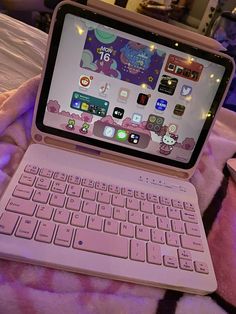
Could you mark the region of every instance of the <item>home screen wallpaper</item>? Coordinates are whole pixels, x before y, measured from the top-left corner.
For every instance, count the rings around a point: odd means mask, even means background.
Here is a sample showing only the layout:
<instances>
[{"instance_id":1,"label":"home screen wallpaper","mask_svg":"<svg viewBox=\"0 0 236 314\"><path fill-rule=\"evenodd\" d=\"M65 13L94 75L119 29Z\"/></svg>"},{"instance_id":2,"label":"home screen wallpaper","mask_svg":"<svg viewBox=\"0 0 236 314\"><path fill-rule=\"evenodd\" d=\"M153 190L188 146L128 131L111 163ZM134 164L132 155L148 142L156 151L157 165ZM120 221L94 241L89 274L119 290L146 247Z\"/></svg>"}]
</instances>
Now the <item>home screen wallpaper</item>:
<instances>
[{"instance_id":1,"label":"home screen wallpaper","mask_svg":"<svg viewBox=\"0 0 236 314\"><path fill-rule=\"evenodd\" d=\"M187 54L90 21L67 14L65 20L50 89L43 123L48 126L67 131L152 154L187 163L190 159L202 128L207 116L218 87L224 73L224 67Z\"/></svg>"}]
</instances>

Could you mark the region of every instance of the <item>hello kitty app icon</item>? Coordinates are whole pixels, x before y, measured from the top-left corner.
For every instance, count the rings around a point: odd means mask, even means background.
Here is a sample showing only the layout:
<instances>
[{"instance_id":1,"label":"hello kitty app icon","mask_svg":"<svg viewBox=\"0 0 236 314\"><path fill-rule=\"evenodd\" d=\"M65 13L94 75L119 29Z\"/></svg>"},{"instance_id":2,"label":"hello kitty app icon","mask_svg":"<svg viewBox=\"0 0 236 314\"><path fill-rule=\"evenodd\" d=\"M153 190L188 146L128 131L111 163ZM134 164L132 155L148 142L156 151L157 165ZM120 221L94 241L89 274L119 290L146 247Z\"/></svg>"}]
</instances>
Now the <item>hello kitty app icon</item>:
<instances>
[{"instance_id":1,"label":"hello kitty app icon","mask_svg":"<svg viewBox=\"0 0 236 314\"><path fill-rule=\"evenodd\" d=\"M80 87L88 89L90 87L91 83L91 82L93 78L92 76L82 75L81 75L79 79L79 85Z\"/></svg>"}]
</instances>

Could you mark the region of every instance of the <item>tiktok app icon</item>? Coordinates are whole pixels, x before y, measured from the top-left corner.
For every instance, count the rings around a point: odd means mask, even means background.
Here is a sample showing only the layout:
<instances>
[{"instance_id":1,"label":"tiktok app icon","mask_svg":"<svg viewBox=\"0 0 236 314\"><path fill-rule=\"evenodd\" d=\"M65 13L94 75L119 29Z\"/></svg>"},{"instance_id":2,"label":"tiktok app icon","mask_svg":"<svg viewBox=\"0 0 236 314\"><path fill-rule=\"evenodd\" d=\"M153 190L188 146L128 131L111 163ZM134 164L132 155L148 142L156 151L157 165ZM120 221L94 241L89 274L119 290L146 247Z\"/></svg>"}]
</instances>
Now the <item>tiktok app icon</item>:
<instances>
[{"instance_id":1,"label":"tiktok app icon","mask_svg":"<svg viewBox=\"0 0 236 314\"><path fill-rule=\"evenodd\" d=\"M110 89L110 84L106 82L104 82L99 88L99 94L102 96L106 96L108 93Z\"/></svg>"}]
</instances>

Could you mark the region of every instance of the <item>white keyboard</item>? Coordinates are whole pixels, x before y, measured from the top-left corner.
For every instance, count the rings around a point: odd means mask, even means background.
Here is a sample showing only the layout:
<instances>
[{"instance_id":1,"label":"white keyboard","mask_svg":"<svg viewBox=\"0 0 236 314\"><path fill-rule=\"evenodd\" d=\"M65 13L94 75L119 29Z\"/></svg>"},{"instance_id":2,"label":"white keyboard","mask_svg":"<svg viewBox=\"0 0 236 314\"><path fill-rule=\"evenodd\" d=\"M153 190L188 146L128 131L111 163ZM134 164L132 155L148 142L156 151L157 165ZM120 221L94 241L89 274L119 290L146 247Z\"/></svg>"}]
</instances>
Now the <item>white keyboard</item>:
<instances>
[{"instance_id":1,"label":"white keyboard","mask_svg":"<svg viewBox=\"0 0 236 314\"><path fill-rule=\"evenodd\" d=\"M179 269L189 272L196 272L205 276L209 273L208 266L204 259L195 259L193 252L204 252L204 247L202 241L194 206L190 203L151 193L147 193L127 187L123 187L94 180L90 178L76 176L27 164L0 218L0 233L9 236L17 237L33 241L38 241L47 245L70 247L74 250L81 250L115 257L121 259L129 259L135 261L158 265L159 267ZM171 255L163 253L166 246L172 247Z\"/></svg>"}]
</instances>

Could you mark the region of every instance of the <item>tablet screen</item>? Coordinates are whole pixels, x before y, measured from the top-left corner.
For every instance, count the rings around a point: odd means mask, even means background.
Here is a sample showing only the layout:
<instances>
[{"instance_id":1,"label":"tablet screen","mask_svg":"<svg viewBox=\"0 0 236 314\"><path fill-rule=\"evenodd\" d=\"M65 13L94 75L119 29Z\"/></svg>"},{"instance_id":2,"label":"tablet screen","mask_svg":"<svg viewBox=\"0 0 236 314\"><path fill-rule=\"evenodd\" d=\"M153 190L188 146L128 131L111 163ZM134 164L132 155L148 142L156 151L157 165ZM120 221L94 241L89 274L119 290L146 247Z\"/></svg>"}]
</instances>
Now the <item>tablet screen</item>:
<instances>
[{"instance_id":1,"label":"tablet screen","mask_svg":"<svg viewBox=\"0 0 236 314\"><path fill-rule=\"evenodd\" d=\"M193 166L199 154L220 102L232 70L231 62L226 58L156 34L141 30L122 23L115 22L108 18L81 9L71 10L71 6L65 6L60 10L53 34L36 123L42 131L102 148L147 160L153 161L182 168L189 168Z\"/></svg>"}]
</instances>

